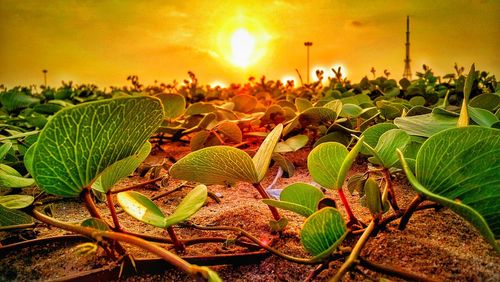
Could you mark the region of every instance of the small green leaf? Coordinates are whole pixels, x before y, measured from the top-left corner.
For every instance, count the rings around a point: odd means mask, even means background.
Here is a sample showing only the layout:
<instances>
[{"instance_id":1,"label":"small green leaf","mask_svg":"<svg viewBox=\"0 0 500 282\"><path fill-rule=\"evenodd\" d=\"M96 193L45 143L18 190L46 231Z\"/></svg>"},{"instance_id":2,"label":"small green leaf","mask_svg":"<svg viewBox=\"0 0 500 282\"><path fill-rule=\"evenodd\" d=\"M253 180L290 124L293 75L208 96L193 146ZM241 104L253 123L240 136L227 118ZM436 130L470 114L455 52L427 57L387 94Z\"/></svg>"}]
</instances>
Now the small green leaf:
<instances>
[{"instance_id":1,"label":"small green leaf","mask_svg":"<svg viewBox=\"0 0 500 282\"><path fill-rule=\"evenodd\" d=\"M340 114L341 117L357 117L362 114L363 110L360 106L353 104L344 104L342 108L342 112Z\"/></svg>"},{"instance_id":2,"label":"small green leaf","mask_svg":"<svg viewBox=\"0 0 500 282\"><path fill-rule=\"evenodd\" d=\"M273 153L272 157L272 161L273 160L280 166L284 173L284 177L291 177L293 176L295 171L295 167L291 161L283 156L277 153Z\"/></svg>"},{"instance_id":3,"label":"small green leaf","mask_svg":"<svg viewBox=\"0 0 500 282\"><path fill-rule=\"evenodd\" d=\"M257 183L261 181L265 176L268 170L272 155L277 143L280 139L283 128L283 124L279 124L269 133L262 143L252 160L254 164L255 171L257 172L257 181L252 183Z\"/></svg>"},{"instance_id":4,"label":"small green leaf","mask_svg":"<svg viewBox=\"0 0 500 282\"><path fill-rule=\"evenodd\" d=\"M164 114L165 118L170 119L174 119L179 117L185 112L186 102L184 96L183 96L179 94L169 93L167 94L165 93L164 93L154 96L160 99L163 105Z\"/></svg>"},{"instance_id":5,"label":"small green leaf","mask_svg":"<svg viewBox=\"0 0 500 282\"><path fill-rule=\"evenodd\" d=\"M324 196L322 192L317 188L311 185L304 183L295 183L288 186L283 189L280 195L280 201L273 200L267 199L262 201L266 204L279 208L292 211L301 215L307 217L314 213L317 207L318 203Z\"/></svg>"},{"instance_id":6,"label":"small green leaf","mask_svg":"<svg viewBox=\"0 0 500 282\"><path fill-rule=\"evenodd\" d=\"M364 143L372 147L372 148L376 147L377 144L381 135L386 132L392 129L396 129L399 128L395 125L391 123L381 123L374 125L365 130L362 134L362 136L366 137L364 139ZM362 154L369 155L371 154L371 151L365 146L363 146L363 147L360 151Z\"/></svg>"},{"instance_id":7,"label":"small green leaf","mask_svg":"<svg viewBox=\"0 0 500 282\"><path fill-rule=\"evenodd\" d=\"M207 197L207 187L200 184L188 193L183 199L174 212L165 219L164 228L177 224L186 220L194 214L203 206L206 201Z\"/></svg>"},{"instance_id":8,"label":"small green leaf","mask_svg":"<svg viewBox=\"0 0 500 282\"><path fill-rule=\"evenodd\" d=\"M210 113L215 112L218 110L217 109L213 104L209 103L202 102L198 102L198 103L191 104L187 109L185 113L185 115L196 115Z\"/></svg>"},{"instance_id":9,"label":"small green leaf","mask_svg":"<svg viewBox=\"0 0 500 282\"><path fill-rule=\"evenodd\" d=\"M471 107L469 105L468 109L469 115L472 120L473 121L477 124L483 127L490 127L495 123L499 120L498 119L494 114L489 111L484 109Z\"/></svg>"},{"instance_id":10,"label":"small green leaf","mask_svg":"<svg viewBox=\"0 0 500 282\"><path fill-rule=\"evenodd\" d=\"M496 250L500 253L500 247L495 240L500 238L500 223L498 219L500 214L500 157L500 130L473 126L446 130L431 137L421 147L416 160L415 177L402 153L398 152L402 164L408 179L416 191L423 194L429 199L447 206L473 224Z\"/></svg>"},{"instance_id":11,"label":"small green leaf","mask_svg":"<svg viewBox=\"0 0 500 282\"><path fill-rule=\"evenodd\" d=\"M295 105L299 113L304 111L312 107L313 107L312 103L308 100L301 98L296 98L295 101Z\"/></svg>"},{"instance_id":12,"label":"small green leaf","mask_svg":"<svg viewBox=\"0 0 500 282\"><path fill-rule=\"evenodd\" d=\"M480 108L493 112L496 110L500 107L500 95L496 94L491 94L487 93L489 94L482 94L477 96L470 100L469 105L471 107Z\"/></svg>"},{"instance_id":13,"label":"small green leaf","mask_svg":"<svg viewBox=\"0 0 500 282\"><path fill-rule=\"evenodd\" d=\"M284 217L283 217L278 220L271 220L269 221L269 225L272 231L277 232L283 231L287 225L288 223L288 219Z\"/></svg>"},{"instance_id":14,"label":"small green leaf","mask_svg":"<svg viewBox=\"0 0 500 282\"><path fill-rule=\"evenodd\" d=\"M170 169L170 175L174 178L202 183L207 185L216 184L227 184L242 181L253 183L258 183L259 179L253 162L249 155L243 151L229 146L213 146L190 153L174 164Z\"/></svg>"},{"instance_id":15,"label":"small green leaf","mask_svg":"<svg viewBox=\"0 0 500 282\"><path fill-rule=\"evenodd\" d=\"M366 196L366 200L367 206L373 216L376 216L382 212L383 212L384 208L382 204L380 189L378 184L372 177L368 178L364 185L364 189Z\"/></svg>"},{"instance_id":16,"label":"small green leaf","mask_svg":"<svg viewBox=\"0 0 500 282\"><path fill-rule=\"evenodd\" d=\"M320 138L314 143L313 148L318 146L320 144L327 142L336 142L346 146L349 144L350 140L351 139L349 134L345 132L341 131L334 131L334 132L326 134Z\"/></svg>"},{"instance_id":17,"label":"small green leaf","mask_svg":"<svg viewBox=\"0 0 500 282\"><path fill-rule=\"evenodd\" d=\"M411 140L410 136L404 131L400 129L391 129L381 135L378 142L376 147L374 149L375 152L374 157L369 159L373 163L382 165L385 168L389 168L395 165L398 160L398 155L395 149L404 150Z\"/></svg>"},{"instance_id":18,"label":"small green leaf","mask_svg":"<svg viewBox=\"0 0 500 282\"><path fill-rule=\"evenodd\" d=\"M6 208L13 209L21 209L26 207L30 205L34 202L34 198L33 196L25 195L7 195L5 196L0 196L0 205L2 205Z\"/></svg>"},{"instance_id":19,"label":"small green leaf","mask_svg":"<svg viewBox=\"0 0 500 282\"><path fill-rule=\"evenodd\" d=\"M1 146L0 147L0 160L3 160L9 151L12 147L12 143L8 142L9 143L5 143Z\"/></svg>"},{"instance_id":20,"label":"small green leaf","mask_svg":"<svg viewBox=\"0 0 500 282\"><path fill-rule=\"evenodd\" d=\"M301 241L305 249L316 258L324 258L329 256L343 240L347 234L347 227L340 213L334 208L327 207L316 212L306 220L301 231Z\"/></svg>"},{"instance_id":21,"label":"small green leaf","mask_svg":"<svg viewBox=\"0 0 500 282\"><path fill-rule=\"evenodd\" d=\"M119 204L127 214L143 222L157 227L164 228L166 219L163 213L150 199L138 192L132 191L125 191L117 194L117 199Z\"/></svg>"},{"instance_id":22,"label":"small green leaf","mask_svg":"<svg viewBox=\"0 0 500 282\"><path fill-rule=\"evenodd\" d=\"M22 175L13 168L4 164L0 164L0 188L21 188L33 185L35 181L31 178L26 178L22 177Z\"/></svg>"},{"instance_id":23,"label":"small green leaf","mask_svg":"<svg viewBox=\"0 0 500 282\"><path fill-rule=\"evenodd\" d=\"M255 108L257 104L257 99L253 96L245 94L241 94L243 95L235 95L232 99L233 104L234 102L234 111L245 113L249 113L253 111Z\"/></svg>"},{"instance_id":24,"label":"small green leaf","mask_svg":"<svg viewBox=\"0 0 500 282\"><path fill-rule=\"evenodd\" d=\"M238 125L232 122L226 121L224 121L214 127L214 130L216 130L221 133L228 139L232 142L237 143L243 142L242 141L242 134L241 130L238 126Z\"/></svg>"},{"instance_id":25,"label":"small green leaf","mask_svg":"<svg viewBox=\"0 0 500 282\"><path fill-rule=\"evenodd\" d=\"M0 226L9 226L23 224L27 224L33 222L33 219L25 213L14 209L10 209L5 207L2 205L0 205Z\"/></svg>"},{"instance_id":26,"label":"small green leaf","mask_svg":"<svg viewBox=\"0 0 500 282\"><path fill-rule=\"evenodd\" d=\"M309 138L305 135L298 135L291 137L284 141L278 143L275 148L274 152L276 153L280 153L293 152L298 150L305 146L309 140Z\"/></svg>"},{"instance_id":27,"label":"small green leaf","mask_svg":"<svg viewBox=\"0 0 500 282\"><path fill-rule=\"evenodd\" d=\"M196 151L205 147L206 147L205 144L211 134L210 132L206 130L202 130L193 135L190 141L190 147L192 152Z\"/></svg>"},{"instance_id":28,"label":"small green leaf","mask_svg":"<svg viewBox=\"0 0 500 282\"><path fill-rule=\"evenodd\" d=\"M107 193L112 187L115 184L121 179L129 175L134 172L137 167L144 161L149 154L151 150L151 145L147 140L137 153L133 155L116 162L110 166L108 166L96 180L91 188L103 193Z\"/></svg>"},{"instance_id":29,"label":"small green leaf","mask_svg":"<svg viewBox=\"0 0 500 282\"><path fill-rule=\"evenodd\" d=\"M80 224L81 226L95 229L103 231L109 231L110 229L110 228L103 220L95 218L89 218L87 219L86 219Z\"/></svg>"}]
</instances>

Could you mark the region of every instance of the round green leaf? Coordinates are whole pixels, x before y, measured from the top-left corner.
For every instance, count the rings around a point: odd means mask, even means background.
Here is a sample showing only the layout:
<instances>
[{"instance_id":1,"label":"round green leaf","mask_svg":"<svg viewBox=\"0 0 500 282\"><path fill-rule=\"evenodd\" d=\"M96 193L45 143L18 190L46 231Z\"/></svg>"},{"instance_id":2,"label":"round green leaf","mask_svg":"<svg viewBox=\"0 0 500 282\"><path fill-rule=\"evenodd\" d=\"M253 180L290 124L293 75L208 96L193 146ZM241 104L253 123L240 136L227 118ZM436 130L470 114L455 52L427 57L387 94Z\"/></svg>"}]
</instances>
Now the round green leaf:
<instances>
[{"instance_id":1,"label":"round green leaf","mask_svg":"<svg viewBox=\"0 0 500 282\"><path fill-rule=\"evenodd\" d=\"M381 123L374 125L365 130L362 134L362 136L366 137L364 139L364 143L372 147L372 148L376 147L377 144L381 135L386 132L392 129L396 129L399 128L395 125L391 123ZM371 155L371 151L365 146L363 146L360 151L363 154L367 155Z\"/></svg>"},{"instance_id":2,"label":"round green leaf","mask_svg":"<svg viewBox=\"0 0 500 282\"><path fill-rule=\"evenodd\" d=\"M500 106L500 95L496 94L483 94L475 97L470 100L469 106L471 107L480 108L493 112Z\"/></svg>"},{"instance_id":3,"label":"round green leaf","mask_svg":"<svg viewBox=\"0 0 500 282\"><path fill-rule=\"evenodd\" d=\"M242 141L242 134L241 130L238 126L238 125L232 122L226 121L223 122L214 127L214 131L215 130L221 133L228 139L232 142L237 143L243 142Z\"/></svg>"},{"instance_id":4,"label":"round green leaf","mask_svg":"<svg viewBox=\"0 0 500 282\"><path fill-rule=\"evenodd\" d=\"M301 231L301 241L305 249L310 253L317 258L323 258L328 257L331 253L343 240L347 234L347 227L340 213L335 208L327 207L316 212L306 220Z\"/></svg>"},{"instance_id":5,"label":"round green leaf","mask_svg":"<svg viewBox=\"0 0 500 282\"><path fill-rule=\"evenodd\" d=\"M214 184L230 184L239 181L244 181L252 183L258 183L259 181L255 167L253 162L249 155L243 151L229 146L213 146L190 153L174 164L170 169L170 175L174 178L202 183L207 185Z\"/></svg>"},{"instance_id":6,"label":"round green leaf","mask_svg":"<svg viewBox=\"0 0 500 282\"><path fill-rule=\"evenodd\" d=\"M424 106L426 102L425 98L421 96L416 96L412 97L409 101L412 106Z\"/></svg>"},{"instance_id":7,"label":"round green leaf","mask_svg":"<svg viewBox=\"0 0 500 282\"><path fill-rule=\"evenodd\" d=\"M184 96L183 96L179 94L169 93L167 94L165 93L164 93L154 96L160 99L163 105L164 112L165 118L169 119L173 119L177 118L182 115L185 111L186 103Z\"/></svg>"},{"instance_id":8,"label":"round green leaf","mask_svg":"<svg viewBox=\"0 0 500 282\"><path fill-rule=\"evenodd\" d=\"M165 228L173 225L177 224L186 220L194 214L203 206L206 201L207 197L207 186L200 184L188 193L183 199L174 212L165 219Z\"/></svg>"},{"instance_id":9,"label":"round green leaf","mask_svg":"<svg viewBox=\"0 0 500 282\"><path fill-rule=\"evenodd\" d=\"M345 132L341 131L334 131L334 132L326 134L320 138L314 143L313 148L318 146L320 144L327 142L336 142L346 146L349 144L351 138L349 134Z\"/></svg>"},{"instance_id":10,"label":"round green leaf","mask_svg":"<svg viewBox=\"0 0 500 282\"><path fill-rule=\"evenodd\" d=\"M28 168L31 174L40 188L50 194L73 197L78 196L83 188L93 182L95 178L109 166L118 161L134 154L138 151L158 127L163 119L163 111L160 101L156 98L144 96L137 96L133 97L123 97L86 103L64 109L56 113L50 120L40 134L37 142L31 152Z\"/></svg>"},{"instance_id":11,"label":"round green leaf","mask_svg":"<svg viewBox=\"0 0 500 282\"><path fill-rule=\"evenodd\" d=\"M125 191L117 194L117 199L119 204L123 209L126 213L139 220L142 222L158 227L162 228L166 227L165 222L166 218L162 212L150 199L138 192L132 191Z\"/></svg>"},{"instance_id":12,"label":"round green leaf","mask_svg":"<svg viewBox=\"0 0 500 282\"><path fill-rule=\"evenodd\" d=\"M400 129L391 129L381 135L378 141L377 145L374 149L374 157L369 159L372 163L379 164L386 168L390 168L396 164L398 160L397 150L395 149L404 150L411 140L410 136L404 131Z\"/></svg>"},{"instance_id":13,"label":"round green leaf","mask_svg":"<svg viewBox=\"0 0 500 282\"><path fill-rule=\"evenodd\" d=\"M308 109L314 106L312 104L309 100L302 98L296 98L295 101L295 105L298 111L299 112L303 112Z\"/></svg>"},{"instance_id":14,"label":"round green leaf","mask_svg":"<svg viewBox=\"0 0 500 282\"><path fill-rule=\"evenodd\" d=\"M324 196L322 192L317 188L311 185L304 183L295 183L288 186L283 189L280 195L280 201L272 200L269 199L261 200L266 204L279 208L292 211L301 215L305 217L308 217L316 211L318 203Z\"/></svg>"},{"instance_id":15,"label":"round green leaf","mask_svg":"<svg viewBox=\"0 0 500 282\"><path fill-rule=\"evenodd\" d=\"M5 208L14 209L21 209L26 207L32 204L34 200L34 197L29 195L8 195L4 196L0 196L0 205L4 206Z\"/></svg>"},{"instance_id":16,"label":"round green leaf","mask_svg":"<svg viewBox=\"0 0 500 282\"><path fill-rule=\"evenodd\" d=\"M341 117L357 117L362 114L363 110L360 106L353 104L344 104L342 108L342 110L340 114Z\"/></svg>"},{"instance_id":17,"label":"round green leaf","mask_svg":"<svg viewBox=\"0 0 500 282\"><path fill-rule=\"evenodd\" d=\"M245 94L241 94L243 95L237 95L232 98L232 102L234 103L234 111L246 113L248 113L252 112L255 108L257 104L257 99L253 96Z\"/></svg>"},{"instance_id":18,"label":"round green leaf","mask_svg":"<svg viewBox=\"0 0 500 282\"><path fill-rule=\"evenodd\" d=\"M500 160L500 130L473 126L458 128L446 130L431 137L420 148L416 161L415 176L400 152L400 158L409 181L418 192L423 194L429 199L449 207L474 225L489 242L500 252L500 246L494 241L500 238Z\"/></svg>"}]
</instances>

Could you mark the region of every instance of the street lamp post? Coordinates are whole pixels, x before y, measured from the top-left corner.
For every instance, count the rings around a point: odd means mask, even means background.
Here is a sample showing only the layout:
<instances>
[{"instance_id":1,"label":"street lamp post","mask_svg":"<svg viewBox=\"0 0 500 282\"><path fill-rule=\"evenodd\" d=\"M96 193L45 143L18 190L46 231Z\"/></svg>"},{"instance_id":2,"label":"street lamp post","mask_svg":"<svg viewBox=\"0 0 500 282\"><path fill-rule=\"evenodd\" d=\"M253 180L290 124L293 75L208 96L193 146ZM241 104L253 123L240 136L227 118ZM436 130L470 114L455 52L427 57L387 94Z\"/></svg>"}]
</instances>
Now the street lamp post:
<instances>
[{"instance_id":1,"label":"street lamp post","mask_svg":"<svg viewBox=\"0 0 500 282\"><path fill-rule=\"evenodd\" d=\"M46 89L47 86L47 74L48 70L45 69L41 71L44 73L44 83Z\"/></svg>"},{"instance_id":2,"label":"street lamp post","mask_svg":"<svg viewBox=\"0 0 500 282\"><path fill-rule=\"evenodd\" d=\"M306 46L307 50L307 82L309 85L310 79L310 48L313 44L312 42L306 41L308 42L304 42L304 46Z\"/></svg>"}]
</instances>

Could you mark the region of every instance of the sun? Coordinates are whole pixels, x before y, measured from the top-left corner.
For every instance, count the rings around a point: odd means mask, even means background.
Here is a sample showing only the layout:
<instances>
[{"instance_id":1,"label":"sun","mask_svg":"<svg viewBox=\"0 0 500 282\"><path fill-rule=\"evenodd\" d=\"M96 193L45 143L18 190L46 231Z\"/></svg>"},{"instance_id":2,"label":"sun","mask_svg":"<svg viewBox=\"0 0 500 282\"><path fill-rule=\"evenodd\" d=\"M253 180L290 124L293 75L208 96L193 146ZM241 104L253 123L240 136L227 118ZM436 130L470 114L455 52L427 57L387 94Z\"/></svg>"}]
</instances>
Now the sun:
<instances>
[{"instance_id":1,"label":"sun","mask_svg":"<svg viewBox=\"0 0 500 282\"><path fill-rule=\"evenodd\" d=\"M231 53L230 60L233 65L244 68L250 65L253 56L255 52L255 45L256 41L254 36L250 32L244 28L240 28L233 33L231 37Z\"/></svg>"}]
</instances>

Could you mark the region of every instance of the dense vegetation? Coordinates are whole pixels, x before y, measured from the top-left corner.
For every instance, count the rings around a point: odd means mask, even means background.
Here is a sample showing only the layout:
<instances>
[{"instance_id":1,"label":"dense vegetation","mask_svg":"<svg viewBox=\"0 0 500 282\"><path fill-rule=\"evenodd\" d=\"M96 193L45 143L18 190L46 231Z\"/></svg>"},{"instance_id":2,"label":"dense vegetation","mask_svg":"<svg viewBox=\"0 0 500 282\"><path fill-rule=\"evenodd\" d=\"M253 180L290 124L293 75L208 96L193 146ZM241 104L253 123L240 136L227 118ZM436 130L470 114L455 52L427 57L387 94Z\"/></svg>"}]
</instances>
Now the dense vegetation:
<instances>
[{"instance_id":1,"label":"dense vegetation","mask_svg":"<svg viewBox=\"0 0 500 282\"><path fill-rule=\"evenodd\" d=\"M367 239L391 221L401 219L399 228L404 229L414 211L429 207L446 206L470 222L499 253L500 223L500 88L494 76L473 67L466 76L463 68L455 67L456 73L438 77L426 65L415 80L394 80L386 76L363 79L357 84L342 77L341 69L334 70L335 77L325 79L323 72L317 72L317 80L310 84L294 85L293 81L285 82L251 78L243 85L234 84L226 88L199 85L193 72L183 83L141 85L137 76L128 77L132 86L104 91L93 85L75 85L67 82L58 88L14 87L0 91L0 159L0 226L4 231L30 227L34 219L95 239L95 243L82 246L89 249L103 248L111 257L124 257L124 265L134 260L119 242L125 242L150 251L188 274L211 281L219 281L218 275L208 267L192 265L177 255L157 245L149 237L129 233L121 226L115 211L115 199L126 213L140 221L167 230L170 238L165 238L180 254L185 246L177 237L172 226L181 225L187 228L236 231L246 241L293 262L323 266L333 259L346 259L332 281L339 281L356 264L405 278L425 280L425 275L385 268L359 259L359 255ZM189 218L202 208L209 195L209 184L235 185L239 181L252 183L273 215L269 223L271 231L280 232L287 228L287 219L280 214L280 209L291 211L305 217L300 236L303 247L312 255L307 258L291 257L269 246L244 230L233 227L199 226L189 222ZM129 187L113 188L117 182L135 171L144 174L143 162L153 148L159 150L175 141L189 143L192 152L173 164L147 168L156 182L168 177L193 182L193 188L171 215L166 215L151 199ZM290 177L295 170L285 153L310 148L307 164L311 177L322 189L306 183L294 183L281 190L278 198L272 198L261 184L272 162L280 165L280 172ZM78 225L59 221L47 214L44 201L48 195L82 199L92 217ZM418 194L409 206L401 207L394 192L391 175L404 173ZM356 217L344 196L345 187L360 194L360 203L370 211L373 219L367 224ZM347 173L357 157L370 162L369 170L346 179ZM94 203L96 199L107 201L113 223L105 221ZM341 204L324 196L324 189L337 191ZM351 247L341 246L346 237L358 238ZM240 148L255 147L257 152L251 156ZM424 200L435 202L432 206L421 205ZM345 209L348 218L344 218L337 209Z\"/></svg>"}]
</instances>

